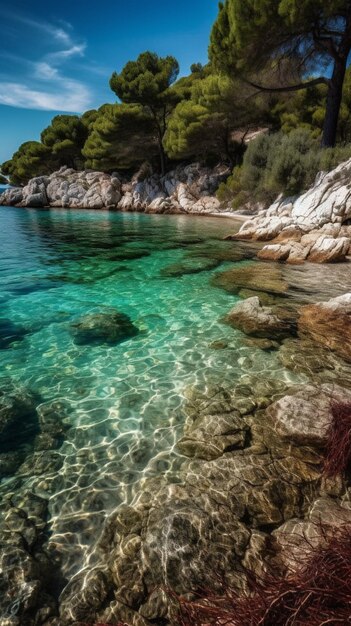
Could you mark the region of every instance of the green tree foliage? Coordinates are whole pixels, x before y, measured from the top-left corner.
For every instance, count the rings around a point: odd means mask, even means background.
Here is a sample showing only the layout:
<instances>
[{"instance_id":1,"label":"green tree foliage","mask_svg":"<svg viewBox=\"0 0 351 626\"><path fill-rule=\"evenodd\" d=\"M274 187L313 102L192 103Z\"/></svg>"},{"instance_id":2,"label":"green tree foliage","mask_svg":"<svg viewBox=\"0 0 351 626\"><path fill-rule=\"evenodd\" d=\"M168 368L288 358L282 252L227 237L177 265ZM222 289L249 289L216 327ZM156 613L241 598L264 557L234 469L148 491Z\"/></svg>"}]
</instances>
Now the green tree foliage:
<instances>
[{"instance_id":1,"label":"green tree foliage","mask_svg":"<svg viewBox=\"0 0 351 626\"><path fill-rule=\"evenodd\" d=\"M283 132L288 133L295 129L300 128L311 131L314 138L319 138L322 134L326 108L327 86L322 84L310 87L304 90L298 91L281 96L272 111L273 128L279 129L281 128ZM343 90L343 98L340 109L337 138L338 141L343 143L351 141L351 67L346 72Z\"/></svg>"},{"instance_id":2,"label":"green tree foliage","mask_svg":"<svg viewBox=\"0 0 351 626\"><path fill-rule=\"evenodd\" d=\"M210 57L217 68L243 77L251 83L255 83L255 76L259 70L265 69L272 82L267 85L259 85L260 89L298 89L304 87L303 83L294 84L295 74L316 76L309 84L325 83L327 87L326 110L323 129L323 145L333 146L336 140L337 124L340 110L344 78L351 46L351 3L347 0L256 0L226 0L220 6L218 17L211 34ZM297 72L290 72L290 75L281 77L281 69L289 67L289 63L284 66L286 59ZM332 65L332 74L329 79L322 73Z\"/></svg>"},{"instance_id":3,"label":"green tree foliage","mask_svg":"<svg viewBox=\"0 0 351 626\"><path fill-rule=\"evenodd\" d=\"M144 107L149 113L153 121L158 143L162 174L165 170L165 155L163 145L163 139L167 126L167 117L176 104L176 93L169 89L179 74L179 65L175 58L171 56L163 58L154 53L146 52L138 56L137 60L128 62L119 75L115 71L110 80L110 86L123 103L130 104L138 104Z\"/></svg>"},{"instance_id":4,"label":"green tree foliage","mask_svg":"<svg viewBox=\"0 0 351 626\"><path fill-rule=\"evenodd\" d=\"M307 89L296 92L280 99L276 105L273 112L273 116L276 116L276 126L286 133L290 133L292 130L300 128L310 131L314 138L321 138L325 114L325 101L327 89L326 85L316 85Z\"/></svg>"},{"instance_id":5,"label":"green tree foliage","mask_svg":"<svg viewBox=\"0 0 351 626\"><path fill-rule=\"evenodd\" d=\"M129 169L135 167L146 159L150 159L158 153L158 148L155 137L153 120L148 112L140 105L120 104L108 104L101 107L98 112L98 116L93 125L89 137L86 142L83 151L87 167L103 171L112 171L118 169Z\"/></svg>"},{"instance_id":6,"label":"green tree foliage","mask_svg":"<svg viewBox=\"0 0 351 626\"><path fill-rule=\"evenodd\" d=\"M167 154L172 158L177 159L187 158L197 154L204 154L204 147L207 155L212 149L210 135L211 116L208 110L203 106L191 100L184 100L178 104L169 121L168 128L165 136L164 143ZM220 141L215 138L216 147Z\"/></svg>"},{"instance_id":7,"label":"green tree foliage","mask_svg":"<svg viewBox=\"0 0 351 626\"><path fill-rule=\"evenodd\" d=\"M164 142L167 153L173 158L180 158L217 156L217 158L233 164L242 156L244 145L240 145L235 139L234 130L242 129L242 137L250 127L269 123L271 106L268 106L268 96L252 98L253 88L240 86L237 82L225 75L211 74L203 78L199 78L192 83L190 100L180 102L173 112L170 118Z\"/></svg>"},{"instance_id":8,"label":"green tree foliage","mask_svg":"<svg viewBox=\"0 0 351 626\"><path fill-rule=\"evenodd\" d=\"M52 156L57 162L59 166L64 165L78 169L82 168L84 164L82 157L82 149L87 139L89 130L88 126L89 122L89 115L86 119L87 123L86 125L81 117L74 115L59 115L54 117L50 125L41 132L41 141L43 145L50 149Z\"/></svg>"},{"instance_id":9,"label":"green tree foliage","mask_svg":"<svg viewBox=\"0 0 351 626\"><path fill-rule=\"evenodd\" d=\"M80 118L82 123L88 130L89 131L91 130L95 122L99 116L99 111L95 109L93 109L86 111Z\"/></svg>"},{"instance_id":10,"label":"green tree foliage","mask_svg":"<svg viewBox=\"0 0 351 626\"><path fill-rule=\"evenodd\" d=\"M19 185L27 183L29 179L36 176L49 174L57 169L57 161L53 159L50 149L41 143L36 141L30 141L22 144L14 154L12 159L2 164L1 168L3 173L9 177L11 183Z\"/></svg>"},{"instance_id":11,"label":"green tree foliage","mask_svg":"<svg viewBox=\"0 0 351 626\"><path fill-rule=\"evenodd\" d=\"M6 177L1 174L0 175L0 184L3 185L8 184L8 181Z\"/></svg>"},{"instance_id":12,"label":"green tree foliage","mask_svg":"<svg viewBox=\"0 0 351 626\"><path fill-rule=\"evenodd\" d=\"M218 196L221 201L232 203L233 208L239 208L247 203L260 202L267 205L274 201L279 194L287 196L298 194L312 185L318 172L332 170L337 164L351 157L351 147L348 145L335 148L323 149L311 131L299 128L288 134L283 133L263 134L249 144L241 167L234 168L232 176L218 189Z\"/></svg>"},{"instance_id":13,"label":"green tree foliage","mask_svg":"<svg viewBox=\"0 0 351 626\"><path fill-rule=\"evenodd\" d=\"M211 66L208 64L205 66L199 63L191 65L191 73L178 79L170 88L174 103L175 104L182 102L182 101L191 99L192 95L192 90L195 83L201 79L205 78L211 74Z\"/></svg>"},{"instance_id":14,"label":"green tree foliage","mask_svg":"<svg viewBox=\"0 0 351 626\"><path fill-rule=\"evenodd\" d=\"M171 115L164 141L165 148L170 157L177 159L202 156L216 155L220 158L232 160L230 132L233 115L235 116L235 104L232 81L228 77L216 75L210 75L205 78L193 81L190 99L181 101Z\"/></svg>"}]
</instances>

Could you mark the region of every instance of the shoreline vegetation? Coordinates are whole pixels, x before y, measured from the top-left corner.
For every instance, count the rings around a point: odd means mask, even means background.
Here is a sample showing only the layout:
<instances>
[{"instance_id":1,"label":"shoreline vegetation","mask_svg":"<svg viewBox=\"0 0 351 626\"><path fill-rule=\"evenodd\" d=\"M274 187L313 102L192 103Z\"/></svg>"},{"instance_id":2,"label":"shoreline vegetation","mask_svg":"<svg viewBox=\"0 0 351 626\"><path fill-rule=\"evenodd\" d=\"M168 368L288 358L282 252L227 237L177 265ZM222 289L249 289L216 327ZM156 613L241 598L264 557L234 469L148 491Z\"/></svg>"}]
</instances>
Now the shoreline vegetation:
<instances>
[{"instance_id":1,"label":"shoreline vegetation","mask_svg":"<svg viewBox=\"0 0 351 626\"><path fill-rule=\"evenodd\" d=\"M129 233L117 243L98 240L108 262L119 264L100 278L116 280L115 272L129 272L128 263L139 259L137 290L148 280L177 281L169 295L191 276L209 276L205 286L228 298L228 310L218 321L228 331L233 330L237 344L217 336L205 347L218 357L224 372L231 360L243 370L238 380L208 378L183 390L182 419L174 430L177 436L160 455L160 470L140 479L131 499L125 498L105 519L83 567L72 576L64 576L64 554L50 542L51 523L45 486L49 471L60 472L60 448L69 436L64 403L45 402L29 388L18 387L10 377L0 383L0 431L6 444L24 418L35 444L27 458L9 459L4 448L0 453L5 498L0 527L4 535L4 579L0 584L6 626L260 626L320 626L327 623L346 623L350 617L351 437L351 68L347 66L351 47L351 3L282 1L276 2L224 0L212 30L208 65L193 64L190 75L178 79L178 60L146 51L110 77L110 87L120 101L77 115L57 115L38 141L24 143L1 168L0 183L12 183L0 196L0 213L10 207L92 209L147 213L144 230L154 237L153 214L228 217L245 222L220 239L197 237L195 232L173 241L148 240L148 248L138 250L134 243L144 241L139 231ZM127 342L127 358L133 357L133 343L144 338L149 328L113 306L86 312L66 326L75 346L115 346ZM24 340L28 331L6 319L0 320L0 349L9 350L14 342ZM177 258L156 274L143 273L143 264L158 247ZM79 279L69 268L55 279L82 285L95 266L90 258ZM35 488L21 479L32 463L41 478ZM154 344L146 366L152 370L160 360ZM137 388L132 390L125 415L140 401ZM201 362L200 349L193 345L193 364ZM96 497L94 512L104 511L104 501ZM151 324L165 323L158 314L150 314ZM62 242L70 251L75 232ZM70 532L85 526L78 517ZM200 305L207 314L211 302ZM162 428L156 424L155 441Z\"/></svg>"}]
</instances>

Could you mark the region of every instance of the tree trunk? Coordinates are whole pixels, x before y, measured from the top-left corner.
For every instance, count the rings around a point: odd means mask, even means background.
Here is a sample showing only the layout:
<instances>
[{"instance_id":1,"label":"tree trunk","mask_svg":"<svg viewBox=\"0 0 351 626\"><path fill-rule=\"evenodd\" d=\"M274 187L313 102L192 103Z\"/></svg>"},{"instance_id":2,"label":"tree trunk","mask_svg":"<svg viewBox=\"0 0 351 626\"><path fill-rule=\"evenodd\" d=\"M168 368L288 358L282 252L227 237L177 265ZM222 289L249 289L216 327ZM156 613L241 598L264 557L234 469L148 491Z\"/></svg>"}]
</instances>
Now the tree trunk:
<instances>
[{"instance_id":1,"label":"tree trunk","mask_svg":"<svg viewBox=\"0 0 351 626\"><path fill-rule=\"evenodd\" d=\"M159 149L160 159L161 171L161 175L163 176L165 175L166 167L166 157L165 152L163 146L162 136L160 133L159 138Z\"/></svg>"},{"instance_id":2,"label":"tree trunk","mask_svg":"<svg viewBox=\"0 0 351 626\"><path fill-rule=\"evenodd\" d=\"M231 155L229 144L230 146L230 136L229 129L225 127L223 137L224 154L230 167L233 168L235 164L234 161L232 154Z\"/></svg>"},{"instance_id":3,"label":"tree trunk","mask_svg":"<svg viewBox=\"0 0 351 626\"><path fill-rule=\"evenodd\" d=\"M328 95L327 96L326 113L324 123L322 143L323 147L333 147L336 142L337 129L342 97L343 86L346 69L346 59L342 59L338 60L335 60L333 72L332 76L329 81Z\"/></svg>"},{"instance_id":4,"label":"tree trunk","mask_svg":"<svg viewBox=\"0 0 351 626\"><path fill-rule=\"evenodd\" d=\"M159 151L161 171L161 175L164 176L166 171L166 156L163 145L163 139L166 128L165 127L165 116L163 113L163 129L161 126L156 110L150 107L149 109L154 119L155 125L155 129L157 134L157 138Z\"/></svg>"}]
</instances>

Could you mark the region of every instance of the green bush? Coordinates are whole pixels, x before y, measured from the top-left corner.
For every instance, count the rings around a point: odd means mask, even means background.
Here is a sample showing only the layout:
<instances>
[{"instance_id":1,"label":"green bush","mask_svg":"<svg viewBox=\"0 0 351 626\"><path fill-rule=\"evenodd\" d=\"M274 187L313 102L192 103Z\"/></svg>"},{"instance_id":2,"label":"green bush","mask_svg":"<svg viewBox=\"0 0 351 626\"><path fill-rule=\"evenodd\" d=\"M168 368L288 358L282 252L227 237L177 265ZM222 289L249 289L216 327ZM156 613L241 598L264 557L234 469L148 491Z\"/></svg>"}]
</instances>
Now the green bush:
<instances>
[{"instance_id":1,"label":"green bush","mask_svg":"<svg viewBox=\"0 0 351 626\"><path fill-rule=\"evenodd\" d=\"M310 130L303 129L295 129L289 135L282 132L261 135L250 143L245 153L242 166L234 169L232 174L227 181L220 186L217 195L220 201L224 203L230 203L235 210L250 202L254 203L258 202L267 205L274 201L281 193L285 196L294 196L312 186L318 171L329 171L345 160L351 157L351 144L327 149L321 148L319 141Z\"/></svg>"}]
</instances>

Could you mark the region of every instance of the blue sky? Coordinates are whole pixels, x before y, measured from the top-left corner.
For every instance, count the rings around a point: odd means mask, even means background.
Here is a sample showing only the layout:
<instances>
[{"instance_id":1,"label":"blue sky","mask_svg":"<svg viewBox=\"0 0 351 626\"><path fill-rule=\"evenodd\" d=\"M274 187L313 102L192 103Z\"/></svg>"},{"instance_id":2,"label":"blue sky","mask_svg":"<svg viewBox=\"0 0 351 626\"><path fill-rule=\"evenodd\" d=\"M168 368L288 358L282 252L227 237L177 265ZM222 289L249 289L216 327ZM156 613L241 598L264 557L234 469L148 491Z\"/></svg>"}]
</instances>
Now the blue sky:
<instances>
[{"instance_id":1,"label":"blue sky","mask_svg":"<svg viewBox=\"0 0 351 626\"><path fill-rule=\"evenodd\" d=\"M113 102L115 98L108 85L109 78L113 70L119 71L127 61L136 58L139 53L149 49L161 55L172 54L179 59L182 74L188 73L191 62L206 62L210 28L217 14L218 0L90 0L13 0L0 3L0 163L9 158L19 145L25 141L39 138L41 130L48 125L53 116L61 112L79 112L99 106L105 102Z\"/></svg>"}]
</instances>

